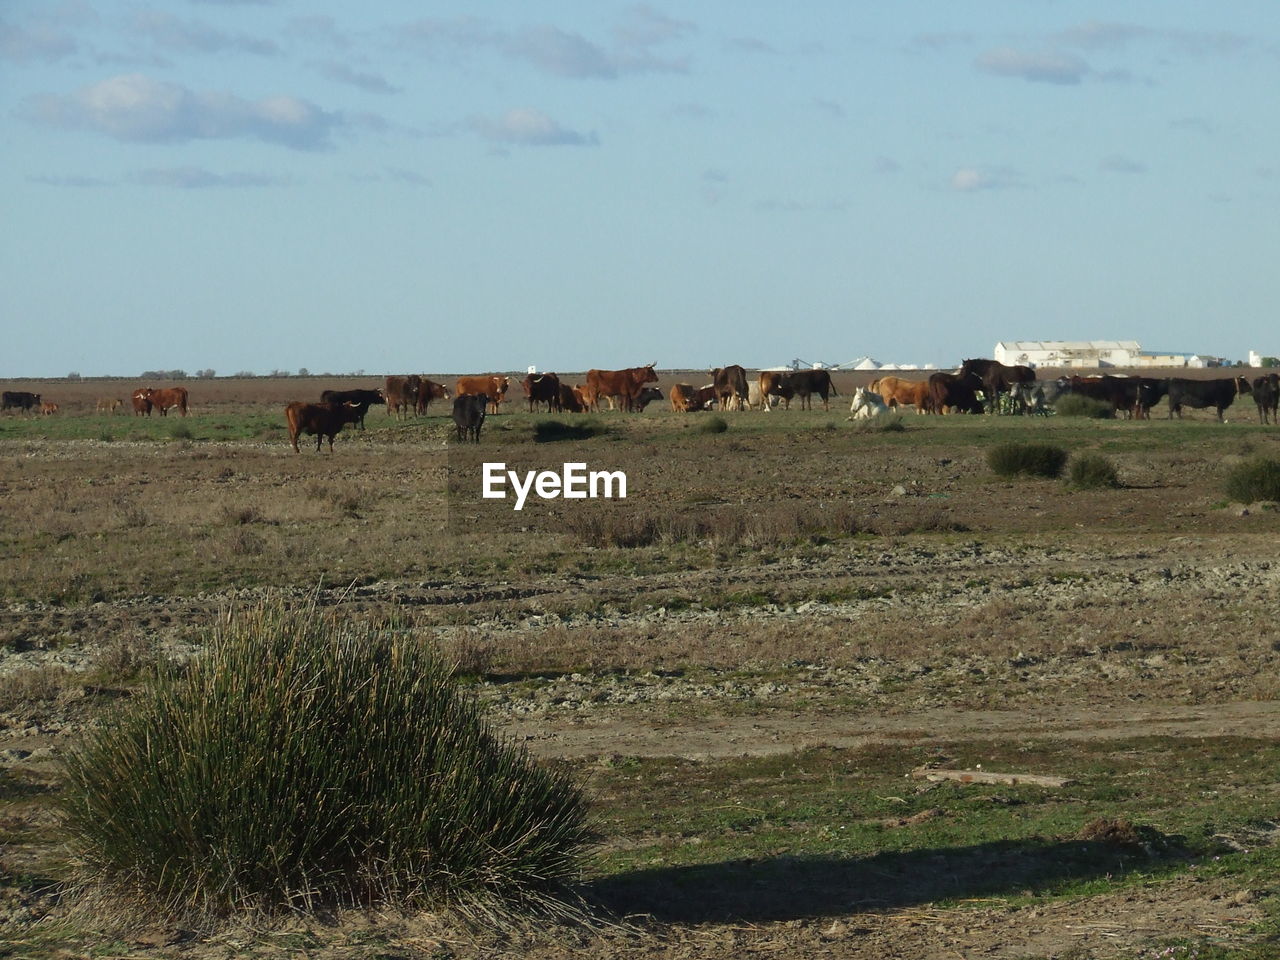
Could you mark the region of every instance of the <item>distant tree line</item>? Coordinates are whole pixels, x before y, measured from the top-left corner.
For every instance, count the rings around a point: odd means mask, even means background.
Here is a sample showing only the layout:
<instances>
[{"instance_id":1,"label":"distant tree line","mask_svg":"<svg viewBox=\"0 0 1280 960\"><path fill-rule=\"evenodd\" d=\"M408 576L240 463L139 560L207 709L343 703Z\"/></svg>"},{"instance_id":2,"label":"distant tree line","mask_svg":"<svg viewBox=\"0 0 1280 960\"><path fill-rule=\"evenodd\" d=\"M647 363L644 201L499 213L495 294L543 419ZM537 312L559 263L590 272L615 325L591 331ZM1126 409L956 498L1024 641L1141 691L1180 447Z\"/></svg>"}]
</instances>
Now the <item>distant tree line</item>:
<instances>
[{"instance_id":1,"label":"distant tree line","mask_svg":"<svg viewBox=\"0 0 1280 960\"><path fill-rule=\"evenodd\" d=\"M239 371L230 376L235 379L276 378L309 377L314 375L306 368L302 366L296 373L284 370L274 369L268 373L260 374L250 371ZM148 370L141 373L139 378L149 380L188 380L194 376L181 369L174 370ZM214 379L217 375L215 369L209 368L196 371L194 377L198 379ZM364 376L365 372L361 369L351 373L337 374L326 372L316 375L325 377L342 376ZM68 379L81 380L80 374L70 373Z\"/></svg>"}]
</instances>

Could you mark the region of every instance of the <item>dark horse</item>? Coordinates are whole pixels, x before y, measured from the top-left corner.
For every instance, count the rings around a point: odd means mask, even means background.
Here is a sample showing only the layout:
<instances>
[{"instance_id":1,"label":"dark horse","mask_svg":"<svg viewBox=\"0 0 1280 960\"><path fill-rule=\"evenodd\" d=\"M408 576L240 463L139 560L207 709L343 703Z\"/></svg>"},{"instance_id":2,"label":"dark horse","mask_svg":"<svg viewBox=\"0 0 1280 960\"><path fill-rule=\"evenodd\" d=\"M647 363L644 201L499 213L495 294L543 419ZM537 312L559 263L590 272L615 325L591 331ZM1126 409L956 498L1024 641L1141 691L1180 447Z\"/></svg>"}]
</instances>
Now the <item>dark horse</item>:
<instances>
[{"instance_id":1,"label":"dark horse","mask_svg":"<svg viewBox=\"0 0 1280 960\"><path fill-rule=\"evenodd\" d=\"M1036 379L1035 370L1026 366L1008 366L991 359L965 359L960 367L959 375L975 374L981 381L987 412L1000 412L1000 394L1010 392L1013 386L1020 383L1034 383Z\"/></svg>"}]
</instances>

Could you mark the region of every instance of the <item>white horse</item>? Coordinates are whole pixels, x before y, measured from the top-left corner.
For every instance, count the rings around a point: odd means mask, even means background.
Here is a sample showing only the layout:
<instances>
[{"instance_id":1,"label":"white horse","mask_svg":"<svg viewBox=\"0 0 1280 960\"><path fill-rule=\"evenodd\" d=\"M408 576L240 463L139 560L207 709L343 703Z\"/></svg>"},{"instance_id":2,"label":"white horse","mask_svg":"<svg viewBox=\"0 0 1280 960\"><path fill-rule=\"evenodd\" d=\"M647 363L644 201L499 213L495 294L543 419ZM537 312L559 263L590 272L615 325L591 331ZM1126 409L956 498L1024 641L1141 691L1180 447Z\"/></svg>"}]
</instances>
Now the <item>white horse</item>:
<instances>
[{"instance_id":1,"label":"white horse","mask_svg":"<svg viewBox=\"0 0 1280 960\"><path fill-rule=\"evenodd\" d=\"M855 389L850 407L851 419L860 420L869 420L886 414L890 411L882 397L866 388L860 387Z\"/></svg>"}]
</instances>

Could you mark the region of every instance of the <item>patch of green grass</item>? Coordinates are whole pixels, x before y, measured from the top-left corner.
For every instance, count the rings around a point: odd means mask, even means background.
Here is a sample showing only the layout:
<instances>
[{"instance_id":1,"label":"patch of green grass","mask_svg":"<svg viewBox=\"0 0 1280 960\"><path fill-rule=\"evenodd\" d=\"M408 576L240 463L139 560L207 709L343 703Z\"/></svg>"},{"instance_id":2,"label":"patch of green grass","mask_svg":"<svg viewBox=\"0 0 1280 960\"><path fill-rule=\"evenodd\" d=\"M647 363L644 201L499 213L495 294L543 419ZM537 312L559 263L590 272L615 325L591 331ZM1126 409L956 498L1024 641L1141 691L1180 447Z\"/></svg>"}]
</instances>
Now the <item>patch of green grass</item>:
<instances>
[{"instance_id":1,"label":"patch of green grass","mask_svg":"<svg viewBox=\"0 0 1280 960\"><path fill-rule=\"evenodd\" d=\"M595 891L609 903L616 897L666 919L696 923L736 916L760 921L843 911L854 901L890 908L997 896L1011 903L1105 892L1184 873L1211 863L1219 870L1253 872L1261 860L1270 870L1280 866L1280 853L1257 827L1274 816L1265 791L1221 788L1268 782L1280 754L1280 745L1236 738L1177 742L1178 764L1169 764L1169 741L1155 738L1116 743L972 743L946 747L946 766L1066 775L1077 781L1061 791L1027 786L938 784L921 786L903 775L940 755L939 746L897 744L850 750L823 748L770 757L701 762L643 759L630 766L596 771L592 777L605 834L627 841L605 855ZM1130 841L1096 839L1082 829L1100 817L1129 824ZM1247 855L1235 851L1246 835L1262 844Z\"/></svg>"}]
</instances>

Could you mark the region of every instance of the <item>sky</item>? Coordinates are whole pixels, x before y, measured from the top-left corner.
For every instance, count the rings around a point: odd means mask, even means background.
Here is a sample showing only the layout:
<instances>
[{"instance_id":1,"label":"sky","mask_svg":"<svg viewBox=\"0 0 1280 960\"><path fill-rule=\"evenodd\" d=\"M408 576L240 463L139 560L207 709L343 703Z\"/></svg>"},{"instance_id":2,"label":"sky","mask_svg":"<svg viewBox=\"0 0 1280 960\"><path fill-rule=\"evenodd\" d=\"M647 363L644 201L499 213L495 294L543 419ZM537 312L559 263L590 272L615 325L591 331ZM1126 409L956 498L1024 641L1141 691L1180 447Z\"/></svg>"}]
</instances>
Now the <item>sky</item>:
<instances>
[{"instance_id":1,"label":"sky","mask_svg":"<svg viewBox=\"0 0 1280 960\"><path fill-rule=\"evenodd\" d=\"M373 373L742 365L852 361L953 365L1004 340L1137 339L1146 350L1226 356L1280 353L1275 307L1280 300L1280 23L1273 0L1110 2L1015 0L612 3L605 0L338 3L334 0L0 0L0 377L135 375L148 370Z\"/></svg>"}]
</instances>

